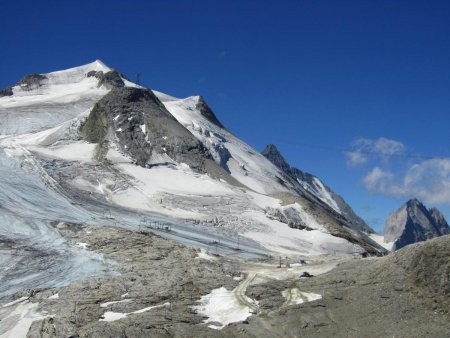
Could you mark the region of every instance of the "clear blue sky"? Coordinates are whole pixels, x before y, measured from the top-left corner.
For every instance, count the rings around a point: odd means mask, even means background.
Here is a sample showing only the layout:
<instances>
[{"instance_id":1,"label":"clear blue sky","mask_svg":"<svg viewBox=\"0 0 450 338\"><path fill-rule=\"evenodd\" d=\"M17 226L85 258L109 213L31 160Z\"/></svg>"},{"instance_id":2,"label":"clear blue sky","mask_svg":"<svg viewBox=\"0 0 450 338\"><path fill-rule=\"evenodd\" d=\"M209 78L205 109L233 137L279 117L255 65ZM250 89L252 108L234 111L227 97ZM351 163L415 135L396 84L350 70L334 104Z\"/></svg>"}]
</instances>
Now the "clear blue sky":
<instances>
[{"instance_id":1,"label":"clear blue sky","mask_svg":"<svg viewBox=\"0 0 450 338\"><path fill-rule=\"evenodd\" d=\"M292 165L317 175L349 202L354 210L380 231L388 213L411 196L418 195L430 205L437 205L450 219L450 1L230 1L81 1L1 1L0 42L1 49L0 87L15 83L23 75L34 72L47 72L76 66L99 59L133 79L139 71L143 85L180 97L202 94L227 128L259 150L268 143L276 143ZM349 163L348 158L340 149L354 150L360 160ZM372 154L387 151L401 156L393 157ZM416 158L409 155L420 155L440 159ZM402 145L392 152L393 141ZM381 137L392 141L383 143Z\"/></svg>"}]
</instances>

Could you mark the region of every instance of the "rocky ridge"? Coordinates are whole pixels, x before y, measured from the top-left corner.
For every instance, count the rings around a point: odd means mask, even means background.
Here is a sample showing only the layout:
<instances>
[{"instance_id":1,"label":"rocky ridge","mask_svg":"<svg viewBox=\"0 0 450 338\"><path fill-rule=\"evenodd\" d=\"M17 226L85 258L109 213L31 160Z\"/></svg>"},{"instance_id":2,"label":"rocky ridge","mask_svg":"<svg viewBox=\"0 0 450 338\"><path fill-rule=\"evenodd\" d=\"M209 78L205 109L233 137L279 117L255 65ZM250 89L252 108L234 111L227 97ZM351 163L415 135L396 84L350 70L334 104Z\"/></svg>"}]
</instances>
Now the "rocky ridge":
<instances>
[{"instance_id":1,"label":"rocky ridge","mask_svg":"<svg viewBox=\"0 0 450 338\"><path fill-rule=\"evenodd\" d=\"M356 215L352 209L341 196L337 194L324 184L314 175L304 172L299 169L290 166L288 162L284 158L275 145L269 144L261 153L281 170L285 179L289 181L296 189L300 195L317 199L318 195L320 200L336 211L342 214L348 221L350 228L368 233L374 233L374 230L369 227L361 218ZM321 200L319 194L323 193L323 190L330 195L331 200L322 198Z\"/></svg>"}]
</instances>

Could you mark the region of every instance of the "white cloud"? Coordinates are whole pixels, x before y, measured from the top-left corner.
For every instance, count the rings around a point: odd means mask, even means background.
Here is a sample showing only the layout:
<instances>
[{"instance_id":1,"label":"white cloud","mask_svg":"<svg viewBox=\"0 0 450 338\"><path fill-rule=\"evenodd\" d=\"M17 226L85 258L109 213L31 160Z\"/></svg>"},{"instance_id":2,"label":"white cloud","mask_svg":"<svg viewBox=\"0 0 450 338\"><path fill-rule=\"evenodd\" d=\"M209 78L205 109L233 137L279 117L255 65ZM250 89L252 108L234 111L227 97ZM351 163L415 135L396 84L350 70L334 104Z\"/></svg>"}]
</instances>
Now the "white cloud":
<instances>
[{"instance_id":1,"label":"white cloud","mask_svg":"<svg viewBox=\"0 0 450 338\"><path fill-rule=\"evenodd\" d=\"M379 167L375 167L367 174L363 180L363 182L367 190L372 193L379 193L389 195L393 195L399 197L402 195L403 191L401 187L395 183L395 176L392 172L388 170L384 170Z\"/></svg>"},{"instance_id":2,"label":"white cloud","mask_svg":"<svg viewBox=\"0 0 450 338\"><path fill-rule=\"evenodd\" d=\"M368 161L368 157L364 154L360 152L356 151L351 151L353 152L346 152L347 160L347 165L350 166L355 166L364 164Z\"/></svg>"},{"instance_id":3,"label":"white cloud","mask_svg":"<svg viewBox=\"0 0 450 338\"><path fill-rule=\"evenodd\" d=\"M393 156L397 156L402 155L405 149L404 144L398 141L381 137L377 139L360 138L354 141L352 145L354 150L346 153L347 159L347 164L350 166L355 166L364 164L368 162L369 157L373 157L381 159L386 162Z\"/></svg>"},{"instance_id":4,"label":"white cloud","mask_svg":"<svg viewBox=\"0 0 450 338\"><path fill-rule=\"evenodd\" d=\"M389 170L382 169L378 167L373 168L365 177L363 181L365 187L369 192L382 194L397 197L405 197L409 198L416 197L424 201L429 204L446 204L450 205L450 158L437 158L420 162L409 167L403 175L395 175Z\"/></svg>"},{"instance_id":5,"label":"white cloud","mask_svg":"<svg viewBox=\"0 0 450 338\"><path fill-rule=\"evenodd\" d=\"M450 204L450 158L439 158L435 159L427 160L409 167L403 180L403 184L409 195L417 196L418 198L422 199L431 204Z\"/></svg>"}]
</instances>

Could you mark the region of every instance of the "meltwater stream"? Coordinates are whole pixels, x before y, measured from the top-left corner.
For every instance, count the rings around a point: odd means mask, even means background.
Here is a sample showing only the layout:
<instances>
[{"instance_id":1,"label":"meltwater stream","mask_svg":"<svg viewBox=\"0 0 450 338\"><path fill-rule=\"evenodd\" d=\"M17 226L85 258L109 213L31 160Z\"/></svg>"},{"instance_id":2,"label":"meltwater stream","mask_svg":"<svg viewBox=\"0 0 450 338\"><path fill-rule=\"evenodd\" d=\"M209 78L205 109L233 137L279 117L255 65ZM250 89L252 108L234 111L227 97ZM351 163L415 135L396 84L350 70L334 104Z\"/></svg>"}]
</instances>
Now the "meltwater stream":
<instances>
[{"instance_id":1,"label":"meltwater stream","mask_svg":"<svg viewBox=\"0 0 450 338\"><path fill-rule=\"evenodd\" d=\"M0 303L18 291L28 288L34 288L57 287L66 285L73 281L94 276L103 275L109 272L113 262L104 260L101 255L88 251L70 246L64 238L50 225L60 221L81 223L89 220L90 216L87 212L77 208L55 192L47 187L39 175L33 171L31 166L26 159L10 157L0 148Z\"/></svg>"}]
</instances>

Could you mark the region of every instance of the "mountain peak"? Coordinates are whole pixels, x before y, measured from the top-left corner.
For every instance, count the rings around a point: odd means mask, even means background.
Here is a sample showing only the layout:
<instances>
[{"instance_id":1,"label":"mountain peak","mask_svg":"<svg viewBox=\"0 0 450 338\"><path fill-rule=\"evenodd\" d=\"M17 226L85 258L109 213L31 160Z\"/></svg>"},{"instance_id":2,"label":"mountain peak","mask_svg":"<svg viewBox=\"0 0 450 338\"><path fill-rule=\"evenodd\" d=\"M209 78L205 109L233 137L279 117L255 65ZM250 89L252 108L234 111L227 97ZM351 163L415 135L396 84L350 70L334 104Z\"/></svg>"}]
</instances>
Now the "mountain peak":
<instances>
[{"instance_id":1,"label":"mountain peak","mask_svg":"<svg viewBox=\"0 0 450 338\"><path fill-rule=\"evenodd\" d=\"M200 113L212 123L221 128L226 129L218 119L212 110L207 104L203 97L204 96L197 96L197 102L196 107Z\"/></svg>"},{"instance_id":2,"label":"mountain peak","mask_svg":"<svg viewBox=\"0 0 450 338\"><path fill-rule=\"evenodd\" d=\"M277 148L276 145L272 144L268 144L262 152L264 155L264 153L268 153L279 154L277 155L281 156L281 154Z\"/></svg>"},{"instance_id":3,"label":"mountain peak","mask_svg":"<svg viewBox=\"0 0 450 338\"><path fill-rule=\"evenodd\" d=\"M267 158L276 166L284 172L288 172L290 168L290 166L281 154L277 148L274 144L268 144L265 148L261 153L261 154Z\"/></svg>"},{"instance_id":4,"label":"mountain peak","mask_svg":"<svg viewBox=\"0 0 450 338\"><path fill-rule=\"evenodd\" d=\"M413 198L409 200L405 203L408 206L422 206L424 207L423 203L419 200L417 198Z\"/></svg>"},{"instance_id":5,"label":"mountain peak","mask_svg":"<svg viewBox=\"0 0 450 338\"><path fill-rule=\"evenodd\" d=\"M407 245L426 240L430 238L444 235L450 233L450 229L443 215L435 208L429 210L423 203L416 198L413 198L405 203L401 208L391 213L385 223L384 234L386 242L394 242L393 249L398 249Z\"/></svg>"}]
</instances>

